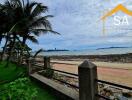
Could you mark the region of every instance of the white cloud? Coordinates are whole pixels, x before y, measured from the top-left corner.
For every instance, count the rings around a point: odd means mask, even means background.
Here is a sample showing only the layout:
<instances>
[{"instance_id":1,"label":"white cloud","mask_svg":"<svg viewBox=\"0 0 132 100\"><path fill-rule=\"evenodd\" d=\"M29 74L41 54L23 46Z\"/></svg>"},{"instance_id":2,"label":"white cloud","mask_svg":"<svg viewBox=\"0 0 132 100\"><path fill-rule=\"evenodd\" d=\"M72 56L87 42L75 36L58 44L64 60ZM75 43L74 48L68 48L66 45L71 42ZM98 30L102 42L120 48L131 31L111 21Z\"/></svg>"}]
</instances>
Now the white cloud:
<instances>
[{"instance_id":1,"label":"white cloud","mask_svg":"<svg viewBox=\"0 0 132 100\"><path fill-rule=\"evenodd\" d=\"M127 36L131 36L130 31L128 35L128 31L121 29L122 27L115 27L115 25L113 28L113 19L111 18L110 17L106 24L107 31L106 29L107 34L106 39L102 39L102 22L98 20L100 19L102 15L104 10L108 9L112 9L114 7L119 4L123 4L129 8L131 8L130 4L132 1L126 0L119 1L107 0L63 0L58 0L54 1L50 0L45 0L45 3L49 6L50 10L49 12L52 14L56 15L55 16L51 21L53 24L53 28L62 34L63 35L59 38L53 37L55 36L49 36L51 41L60 41L57 43L51 43L52 46L50 47L55 47L58 43L58 47L61 46L62 46L65 48L71 48L75 47L76 48L83 45L87 47L86 48L91 45L101 45L114 43L117 44L132 43L131 38ZM129 28L129 26L125 27L123 27L124 28Z\"/></svg>"},{"instance_id":2,"label":"white cloud","mask_svg":"<svg viewBox=\"0 0 132 100\"><path fill-rule=\"evenodd\" d=\"M54 16L54 18L50 19L50 20L53 25L53 29L61 33L61 36L49 35L42 36L39 38L40 46L39 44L40 47L49 48L56 48L54 47L61 48L68 48L77 49L82 46L86 48L93 45L98 46L96 45L102 46L106 45L110 46L114 44L119 45L126 43L128 44L132 44L132 38L131 40L132 33L131 35L131 30L123 30L126 29L132 29L131 27L132 25L132 18L130 18L130 25L125 27L117 27L113 26L113 18L111 17L107 20L106 25L106 35L107 36L103 37L102 27L102 23L103 22L99 21L103 13L106 9L111 9L119 4L121 4L125 5L128 9L132 10L132 5L131 7L132 1L130 0L37 0L38 2L42 2L49 7L49 11L48 14L53 14ZM122 15L124 14L120 13L118 13Z\"/></svg>"}]
</instances>

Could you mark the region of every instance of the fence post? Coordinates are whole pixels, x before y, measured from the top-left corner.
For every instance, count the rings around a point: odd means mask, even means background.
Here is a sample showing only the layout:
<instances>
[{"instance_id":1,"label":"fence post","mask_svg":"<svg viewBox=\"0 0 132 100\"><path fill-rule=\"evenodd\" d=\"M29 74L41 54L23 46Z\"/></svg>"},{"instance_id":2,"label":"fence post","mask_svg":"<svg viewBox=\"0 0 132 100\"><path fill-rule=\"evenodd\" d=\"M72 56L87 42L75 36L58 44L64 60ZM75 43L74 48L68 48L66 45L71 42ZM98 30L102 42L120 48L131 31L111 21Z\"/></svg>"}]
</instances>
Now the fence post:
<instances>
[{"instance_id":1,"label":"fence post","mask_svg":"<svg viewBox=\"0 0 132 100\"><path fill-rule=\"evenodd\" d=\"M50 68L50 57L44 57L44 69Z\"/></svg>"},{"instance_id":2,"label":"fence post","mask_svg":"<svg viewBox=\"0 0 132 100\"><path fill-rule=\"evenodd\" d=\"M32 72L32 59L30 57L27 62L28 64L28 74L29 76Z\"/></svg>"},{"instance_id":3,"label":"fence post","mask_svg":"<svg viewBox=\"0 0 132 100\"><path fill-rule=\"evenodd\" d=\"M98 100L96 96L96 95L98 92L98 85L96 81L97 77L97 66L90 62L86 60L87 61L84 61L81 65L80 64L78 68L79 80L79 100Z\"/></svg>"}]
</instances>

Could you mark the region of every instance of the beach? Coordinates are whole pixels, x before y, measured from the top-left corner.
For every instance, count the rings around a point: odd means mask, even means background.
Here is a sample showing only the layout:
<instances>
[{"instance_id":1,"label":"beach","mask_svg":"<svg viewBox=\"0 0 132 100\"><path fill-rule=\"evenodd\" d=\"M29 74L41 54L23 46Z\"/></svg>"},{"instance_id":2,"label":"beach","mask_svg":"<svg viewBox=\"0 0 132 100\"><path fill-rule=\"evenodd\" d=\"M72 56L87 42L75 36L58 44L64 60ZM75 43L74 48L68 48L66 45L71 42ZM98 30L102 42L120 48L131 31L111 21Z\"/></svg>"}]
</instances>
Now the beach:
<instances>
[{"instance_id":1,"label":"beach","mask_svg":"<svg viewBox=\"0 0 132 100\"><path fill-rule=\"evenodd\" d=\"M131 87L132 87L132 54L130 53L128 54L122 54L106 55L72 55L54 56L50 56L51 60L51 64L53 67L55 69L72 73L78 74L78 67L83 61L87 60L93 63L97 66L98 78L98 79L119 84L124 85ZM39 56L37 59L41 62L43 62L43 56Z\"/></svg>"},{"instance_id":2,"label":"beach","mask_svg":"<svg viewBox=\"0 0 132 100\"><path fill-rule=\"evenodd\" d=\"M95 62L97 61L93 62L97 67L98 77L98 79L107 81L119 84L128 86L132 87L132 63L123 63L119 62L121 63L117 62L119 63L107 62ZM61 60L63 61L59 60L58 61L56 60L51 61L53 62L52 66L54 67L52 68L59 70L68 72L78 74L78 69L79 63L80 65L83 61L84 60L77 61L73 60L75 61L67 61ZM67 64L64 64L65 63Z\"/></svg>"}]
</instances>

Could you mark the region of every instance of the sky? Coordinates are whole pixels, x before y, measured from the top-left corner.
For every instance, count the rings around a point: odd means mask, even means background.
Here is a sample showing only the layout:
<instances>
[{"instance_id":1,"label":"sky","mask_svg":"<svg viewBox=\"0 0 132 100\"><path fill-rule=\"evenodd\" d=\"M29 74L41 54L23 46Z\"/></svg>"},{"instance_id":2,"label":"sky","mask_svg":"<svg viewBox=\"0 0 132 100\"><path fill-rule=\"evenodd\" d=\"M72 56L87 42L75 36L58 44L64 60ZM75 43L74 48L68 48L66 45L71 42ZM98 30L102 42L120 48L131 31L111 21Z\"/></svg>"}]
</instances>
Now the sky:
<instances>
[{"instance_id":1,"label":"sky","mask_svg":"<svg viewBox=\"0 0 132 100\"><path fill-rule=\"evenodd\" d=\"M40 35L42 36L38 37L39 43L37 45L30 42L28 42L28 43L33 50L36 50L40 48L47 49L55 49L53 48L62 49L77 50L92 49L116 46L120 47L125 46L127 47L132 46L132 26L131 28L132 21L132 17L128 16L121 12L117 13L117 15L121 16L126 16L128 17L129 25L123 25L117 26L113 25L114 21L113 19L116 14L106 19L105 26L106 30L104 35L103 30L103 24L101 20L100 19L103 15L103 14L117 6L118 4L122 4L127 8L132 11L132 1L130 0L36 0L48 6L49 10L47 14L53 15L54 17L50 19L49 19L52 25L54 31L58 31L61 35L55 35L51 33L50 33L46 35Z\"/></svg>"}]
</instances>

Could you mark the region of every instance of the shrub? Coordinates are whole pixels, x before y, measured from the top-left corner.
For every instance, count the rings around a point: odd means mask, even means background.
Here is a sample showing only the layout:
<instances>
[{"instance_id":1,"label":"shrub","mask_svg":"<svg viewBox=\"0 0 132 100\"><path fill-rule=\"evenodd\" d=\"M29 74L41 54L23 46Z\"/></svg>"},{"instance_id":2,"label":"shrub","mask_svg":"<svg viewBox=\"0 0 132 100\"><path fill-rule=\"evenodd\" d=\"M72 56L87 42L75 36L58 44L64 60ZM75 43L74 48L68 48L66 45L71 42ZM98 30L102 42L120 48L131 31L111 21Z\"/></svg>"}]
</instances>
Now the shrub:
<instances>
[{"instance_id":1,"label":"shrub","mask_svg":"<svg viewBox=\"0 0 132 100\"><path fill-rule=\"evenodd\" d=\"M40 72L38 73L48 78L52 78L54 74L54 71L50 69L47 69L42 72Z\"/></svg>"},{"instance_id":2,"label":"shrub","mask_svg":"<svg viewBox=\"0 0 132 100\"><path fill-rule=\"evenodd\" d=\"M20 78L14 81L4 85L2 90L5 92L0 96L0 100L2 99L3 100L34 100L37 95L37 89L33 87L33 86L28 78Z\"/></svg>"}]
</instances>

